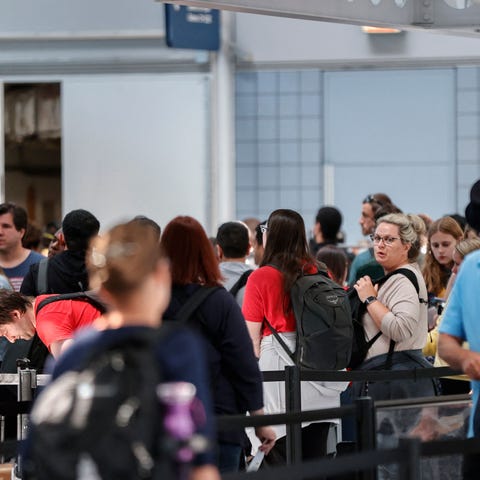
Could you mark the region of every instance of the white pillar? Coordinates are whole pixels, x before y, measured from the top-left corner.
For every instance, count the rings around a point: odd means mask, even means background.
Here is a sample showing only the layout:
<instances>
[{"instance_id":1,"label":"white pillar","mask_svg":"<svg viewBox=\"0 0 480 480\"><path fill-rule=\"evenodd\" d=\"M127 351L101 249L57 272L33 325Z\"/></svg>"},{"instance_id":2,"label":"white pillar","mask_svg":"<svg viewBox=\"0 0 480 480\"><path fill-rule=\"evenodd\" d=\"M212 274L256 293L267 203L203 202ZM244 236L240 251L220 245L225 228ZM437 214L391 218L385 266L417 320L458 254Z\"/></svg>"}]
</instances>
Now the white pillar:
<instances>
[{"instance_id":1,"label":"white pillar","mask_svg":"<svg viewBox=\"0 0 480 480\"><path fill-rule=\"evenodd\" d=\"M210 234L214 235L220 223L235 219L235 154L234 131L234 59L232 43L234 19L234 13L221 10L221 49L212 56L211 130L211 195L209 222Z\"/></svg>"},{"instance_id":2,"label":"white pillar","mask_svg":"<svg viewBox=\"0 0 480 480\"><path fill-rule=\"evenodd\" d=\"M5 109L4 86L4 82L0 82L0 202L5 202Z\"/></svg>"}]
</instances>

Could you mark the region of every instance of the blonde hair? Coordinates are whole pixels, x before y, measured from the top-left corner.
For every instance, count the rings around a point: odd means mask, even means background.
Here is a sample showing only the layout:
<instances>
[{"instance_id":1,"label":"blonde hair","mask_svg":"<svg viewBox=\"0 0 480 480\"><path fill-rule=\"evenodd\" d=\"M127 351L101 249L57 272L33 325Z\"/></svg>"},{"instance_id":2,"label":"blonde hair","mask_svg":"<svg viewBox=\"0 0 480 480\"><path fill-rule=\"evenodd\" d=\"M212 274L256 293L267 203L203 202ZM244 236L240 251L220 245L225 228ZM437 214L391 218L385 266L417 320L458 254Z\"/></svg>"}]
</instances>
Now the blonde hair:
<instances>
[{"instance_id":1,"label":"blonde hair","mask_svg":"<svg viewBox=\"0 0 480 480\"><path fill-rule=\"evenodd\" d=\"M399 235L402 243L410 243L411 247L408 252L408 258L410 262L416 261L420 252L420 236L425 233L425 225L423 220L418 215L398 213L393 213L381 217L376 221L377 226L381 223L387 223L395 225L399 228Z\"/></svg>"},{"instance_id":2,"label":"blonde hair","mask_svg":"<svg viewBox=\"0 0 480 480\"><path fill-rule=\"evenodd\" d=\"M462 260L465 256L473 251L480 249L480 239L478 238L474 238L470 239L465 239L460 241L455 247L455 251L461 256Z\"/></svg>"},{"instance_id":3,"label":"blonde hair","mask_svg":"<svg viewBox=\"0 0 480 480\"><path fill-rule=\"evenodd\" d=\"M103 236L99 236L92 240L87 257L87 266L90 282L90 288L97 288L102 287L114 297L122 297L129 291L134 290L141 286L148 275L154 271L159 260L164 257L161 247L158 242L158 237L149 226L134 222L116 225Z\"/></svg>"}]
</instances>

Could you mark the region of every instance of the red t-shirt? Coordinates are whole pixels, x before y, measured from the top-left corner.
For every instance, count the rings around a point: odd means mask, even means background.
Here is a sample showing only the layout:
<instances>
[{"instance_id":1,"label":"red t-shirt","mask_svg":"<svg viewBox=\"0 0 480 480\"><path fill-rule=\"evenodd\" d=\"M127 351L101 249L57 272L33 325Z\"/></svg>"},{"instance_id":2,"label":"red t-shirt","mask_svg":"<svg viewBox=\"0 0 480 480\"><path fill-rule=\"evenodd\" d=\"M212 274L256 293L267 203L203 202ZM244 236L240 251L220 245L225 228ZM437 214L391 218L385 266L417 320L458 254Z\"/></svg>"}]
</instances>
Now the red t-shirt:
<instances>
[{"instance_id":1,"label":"red t-shirt","mask_svg":"<svg viewBox=\"0 0 480 480\"><path fill-rule=\"evenodd\" d=\"M262 323L265 317L278 332L294 332L296 329L295 319L292 311L290 309L287 317L284 312L284 304L289 306L290 300L288 294L285 298L283 287L283 274L275 268L269 266L265 266L254 271L250 276L246 286L242 310L244 316L247 321ZM271 331L265 324L262 329L262 336L270 335Z\"/></svg>"},{"instance_id":2,"label":"red t-shirt","mask_svg":"<svg viewBox=\"0 0 480 480\"><path fill-rule=\"evenodd\" d=\"M41 309L36 316L36 330L39 337L49 350L52 343L57 341L66 340L72 338L75 332L81 328L92 324L95 319L99 317L101 313L87 301L73 300L62 300L54 302L48 304ZM40 295L35 299L34 311L36 311L36 306L44 299L52 295Z\"/></svg>"}]
</instances>

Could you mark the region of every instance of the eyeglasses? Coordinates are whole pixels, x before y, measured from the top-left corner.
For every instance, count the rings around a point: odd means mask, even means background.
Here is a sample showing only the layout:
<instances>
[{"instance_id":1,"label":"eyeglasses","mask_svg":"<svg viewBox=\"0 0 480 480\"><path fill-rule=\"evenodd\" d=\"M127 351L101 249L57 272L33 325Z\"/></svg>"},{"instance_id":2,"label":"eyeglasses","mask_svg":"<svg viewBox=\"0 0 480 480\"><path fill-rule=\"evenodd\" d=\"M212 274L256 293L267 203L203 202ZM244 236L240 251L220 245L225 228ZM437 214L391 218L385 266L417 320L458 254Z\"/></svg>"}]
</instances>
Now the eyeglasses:
<instances>
[{"instance_id":1,"label":"eyeglasses","mask_svg":"<svg viewBox=\"0 0 480 480\"><path fill-rule=\"evenodd\" d=\"M268 230L268 226L265 224L261 224L260 226L260 230L262 234L266 233Z\"/></svg>"},{"instance_id":2,"label":"eyeglasses","mask_svg":"<svg viewBox=\"0 0 480 480\"><path fill-rule=\"evenodd\" d=\"M381 206L383 205L383 202L376 198L374 195L370 194L364 198L364 199L362 203L367 203L371 204L372 203L376 203Z\"/></svg>"},{"instance_id":3,"label":"eyeglasses","mask_svg":"<svg viewBox=\"0 0 480 480\"><path fill-rule=\"evenodd\" d=\"M402 240L398 237L394 237L390 236L383 237L379 235L375 234L371 234L370 237L374 244L376 245L380 244L381 241L383 241L384 245L388 246L392 246L395 240Z\"/></svg>"}]
</instances>

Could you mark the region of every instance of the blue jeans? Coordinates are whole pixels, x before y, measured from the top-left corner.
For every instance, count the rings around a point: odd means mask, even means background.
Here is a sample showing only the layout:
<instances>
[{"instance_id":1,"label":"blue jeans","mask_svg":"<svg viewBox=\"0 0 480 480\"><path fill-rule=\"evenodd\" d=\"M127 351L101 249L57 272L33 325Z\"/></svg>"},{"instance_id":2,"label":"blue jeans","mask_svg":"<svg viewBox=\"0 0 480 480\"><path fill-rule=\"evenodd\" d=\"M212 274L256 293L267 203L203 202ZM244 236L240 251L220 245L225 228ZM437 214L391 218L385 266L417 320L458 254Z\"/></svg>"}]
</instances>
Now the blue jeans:
<instances>
[{"instance_id":1,"label":"blue jeans","mask_svg":"<svg viewBox=\"0 0 480 480\"><path fill-rule=\"evenodd\" d=\"M243 450L241 446L236 444L222 443L218 443L218 466L220 473L238 472L240 467L240 463L241 457Z\"/></svg>"}]
</instances>

